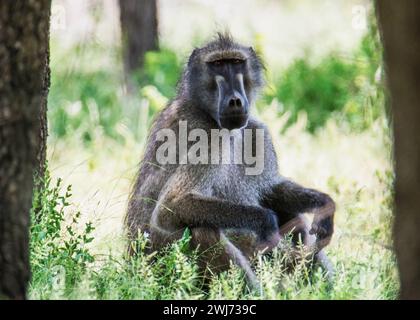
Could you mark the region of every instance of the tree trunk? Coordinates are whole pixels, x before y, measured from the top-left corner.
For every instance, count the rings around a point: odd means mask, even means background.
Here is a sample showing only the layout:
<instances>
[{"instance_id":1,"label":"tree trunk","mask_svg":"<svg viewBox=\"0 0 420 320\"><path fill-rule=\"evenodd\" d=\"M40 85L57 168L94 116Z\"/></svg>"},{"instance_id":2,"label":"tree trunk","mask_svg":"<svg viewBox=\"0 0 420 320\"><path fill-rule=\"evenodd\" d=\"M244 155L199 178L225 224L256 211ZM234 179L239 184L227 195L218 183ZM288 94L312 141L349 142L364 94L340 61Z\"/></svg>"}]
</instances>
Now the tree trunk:
<instances>
[{"instance_id":1,"label":"tree trunk","mask_svg":"<svg viewBox=\"0 0 420 320\"><path fill-rule=\"evenodd\" d=\"M46 168L46 157L47 141L48 133L47 110L47 106L48 96L50 85L50 78L49 55L49 44L45 56L45 69L43 83L43 93L41 107L39 115L40 128L39 133L39 138L37 156L37 162L38 166L36 172L36 176L39 182L43 178ZM47 40L49 43L49 33Z\"/></svg>"},{"instance_id":2,"label":"tree trunk","mask_svg":"<svg viewBox=\"0 0 420 320\"><path fill-rule=\"evenodd\" d=\"M394 242L398 264L401 287L400 298L405 299L420 299L420 143L420 1L416 0L397 1L393 0L378 0L376 4L384 46L384 54L390 98L393 112L393 123L395 144L394 151L396 165Z\"/></svg>"},{"instance_id":3,"label":"tree trunk","mask_svg":"<svg viewBox=\"0 0 420 320\"><path fill-rule=\"evenodd\" d=\"M158 29L157 6L157 0L119 0L121 30L123 46L124 64L125 72L127 78L131 78L134 72L142 67L144 62L144 56L147 51L156 50L158 47Z\"/></svg>"},{"instance_id":4,"label":"tree trunk","mask_svg":"<svg viewBox=\"0 0 420 320\"><path fill-rule=\"evenodd\" d=\"M46 96L48 89L48 83L46 77L49 41L49 25L51 0L42 0L32 1L16 0L14 1L0 1L0 299L25 299L27 285L30 275L28 244L29 240L29 226L30 218L29 213L32 201L33 181L34 172L39 168L38 158L45 151L40 151L45 145L45 131L41 131L40 118L45 124Z\"/></svg>"}]
</instances>

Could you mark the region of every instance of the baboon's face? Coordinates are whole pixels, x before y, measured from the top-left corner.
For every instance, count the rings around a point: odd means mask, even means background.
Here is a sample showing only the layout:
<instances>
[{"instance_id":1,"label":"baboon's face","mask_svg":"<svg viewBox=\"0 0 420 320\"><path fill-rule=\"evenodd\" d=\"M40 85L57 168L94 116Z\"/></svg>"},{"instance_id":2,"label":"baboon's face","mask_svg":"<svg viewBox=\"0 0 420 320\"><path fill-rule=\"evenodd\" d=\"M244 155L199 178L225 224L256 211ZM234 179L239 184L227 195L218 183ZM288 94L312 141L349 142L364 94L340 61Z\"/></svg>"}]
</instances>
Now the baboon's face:
<instances>
[{"instance_id":1,"label":"baboon's face","mask_svg":"<svg viewBox=\"0 0 420 320\"><path fill-rule=\"evenodd\" d=\"M252 49L235 43L231 38L227 38L219 35L219 40L210 43L205 47L194 50L189 60L187 77L190 98L200 108L211 116L215 121L215 125L221 128L225 128L230 130L245 127L248 121L249 113L257 92L263 83L262 76L262 64L260 60Z\"/></svg>"},{"instance_id":2,"label":"baboon's face","mask_svg":"<svg viewBox=\"0 0 420 320\"><path fill-rule=\"evenodd\" d=\"M233 59L220 59L207 62L208 70L210 77L213 78L216 85L214 88L215 92L214 93L217 98L216 104L218 113L216 120L222 128L233 129L244 127L248 123L249 107L248 97L244 83L244 75L247 76L246 68L247 60L235 58Z\"/></svg>"}]
</instances>

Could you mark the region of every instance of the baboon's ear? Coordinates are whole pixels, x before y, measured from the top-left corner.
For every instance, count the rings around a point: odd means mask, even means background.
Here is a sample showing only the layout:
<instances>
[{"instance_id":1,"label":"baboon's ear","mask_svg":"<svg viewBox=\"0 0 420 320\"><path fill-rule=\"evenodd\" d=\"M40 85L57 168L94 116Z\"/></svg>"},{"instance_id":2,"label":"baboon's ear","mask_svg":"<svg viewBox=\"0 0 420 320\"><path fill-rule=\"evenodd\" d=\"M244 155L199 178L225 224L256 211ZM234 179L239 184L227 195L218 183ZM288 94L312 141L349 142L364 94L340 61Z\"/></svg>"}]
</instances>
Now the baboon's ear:
<instances>
[{"instance_id":1,"label":"baboon's ear","mask_svg":"<svg viewBox=\"0 0 420 320\"><path fill-rule=\"evenodd\" d=\"M199 48L194 48L194 49L191 54L188 60L188 65L192 65L191 64L198 55L199 51Z\"/></svg>"},{"instance_id":2,"label":"baboon's ear","mask_svg":"<svg viewBox=\"0 0 420 320\"><path fill-rule=\"evenodd\" d=\"M252 56L258 56L257 52L255 50L252 46L249 47L249 51L251 55Z\"/></svg>"},{"instance_id":3,"label":"baboon's ear","mask_svg":"<svg viewBox=\"0 0 420 320\"><path fill-rule=\"evenodd\" d=\"M250 57L258 57L258 54L257 53L251 45L248 49L250 54Z\"/></svg>"}]
</instances>

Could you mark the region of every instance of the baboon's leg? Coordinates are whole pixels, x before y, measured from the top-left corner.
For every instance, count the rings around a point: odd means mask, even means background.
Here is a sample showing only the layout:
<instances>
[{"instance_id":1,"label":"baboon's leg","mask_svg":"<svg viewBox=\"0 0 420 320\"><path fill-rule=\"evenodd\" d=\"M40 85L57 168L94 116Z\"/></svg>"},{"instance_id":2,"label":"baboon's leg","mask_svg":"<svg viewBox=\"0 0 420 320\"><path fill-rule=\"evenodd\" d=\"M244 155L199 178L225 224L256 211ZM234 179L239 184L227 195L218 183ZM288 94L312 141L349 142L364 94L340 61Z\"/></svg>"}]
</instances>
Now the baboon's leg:
<instances>
[{"instance_id":1,"label":"baboon's leg","mask_svg":"<svg viewBox=\"0 0 420 320\"><path fill-rule=\"evenodd\" d=\"M256 237L252 232L247 231L227 230L223 231L204 228L192 228L192 234L191 245L199 250L199 257L198 261L200 269L204 276L205 281L208 281L212 274L216 274L227 270L232 262L244 271L248 281L248 285L253 289L259 289L260 285L254 272L251 267L250 260L257 250Z\"/></svg>"},{"instance_id":2,"label":"baboon's leg","mask_svg":"<svg viewBox=\"0 0 420 320\"><path fill-rule=\"evenodd\" d=\"M220 240L220 234L218 230L209 229L205 228L193 228L191 231L191 245L192 249L198 249L198 263L202 271L206 273L208 272L217 273L227 270L229 267L229 263L230 259L225 252Z\"/></svg>"}]
</instances>

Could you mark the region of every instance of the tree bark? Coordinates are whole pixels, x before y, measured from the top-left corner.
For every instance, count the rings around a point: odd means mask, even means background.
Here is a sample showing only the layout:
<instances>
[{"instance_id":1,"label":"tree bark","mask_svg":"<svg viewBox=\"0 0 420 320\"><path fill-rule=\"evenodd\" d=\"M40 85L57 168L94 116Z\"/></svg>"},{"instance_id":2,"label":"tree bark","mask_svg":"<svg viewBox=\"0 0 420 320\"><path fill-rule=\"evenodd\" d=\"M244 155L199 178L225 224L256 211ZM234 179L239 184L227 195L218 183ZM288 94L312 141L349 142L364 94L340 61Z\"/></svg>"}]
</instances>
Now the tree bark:
<instances>
[{"instance_id":1,"label":"tree bark","mask_svg":"<svg viewBox=\"0 0 420 320\"><path fill-rule=\"evenodd\" d=\"M395 169L396 173L395 198L394 243L398 264L401 288L400 293L400 299L420 299L420 180L420 1L416 0L397 1L393 0L377 0L376 5L384 47L384 54L387 78L393 115Z\"/></svg>"},{"instance_id":2,"label":"tree bark","mask_svg":"<svg viewBox=\"0 0 420 320\"><path fill-rule=\"evenodd\" d=\"M43 93L41 107L39 114L39 121L40 125L38 141L37 162L36 178L41 181L44 175L46 168L46 161L47 139L48 135L47 108L48 95L50 86L50 76L49 57L50 59L49 50L49 45L48 45L46 54L45 55L45 69L43 83ZM49 44L49 35L48 35L47 40Z\"/></svg>"},{"instance_id":3,"label":"tree bark","mask_svg":"<svg viewBox=\"0 0 420 320\"><path fill-rule=\"evenodd\" d=\"M144 56L147 51L157 50L158 46L158 28L157 5L157 0L119 0L121 30L123 46L124 64L125 73L128 78L132 76L134 72L142 67L144 63Z\"/></svg>"},{"instance_id":4,"label":"tree bark","mask_svg":"<svg viewBox=\"0 0 420 320\"><path fill-rule=\"evenodd\" d=\"M40 122L45 121L46 99L49 84L46 80L49 42L49 25L51 0L40 0L34 1L17 0L13 1L0 1L0 299L26 299L27 284L30 278L29 255L29 226L30 218L29 214L32 202L33 180L34 173L39 167L38 159L46 156L40 156L40 144L45 143L45 132L41 130Z\"/></svg>"}]
</instances>

